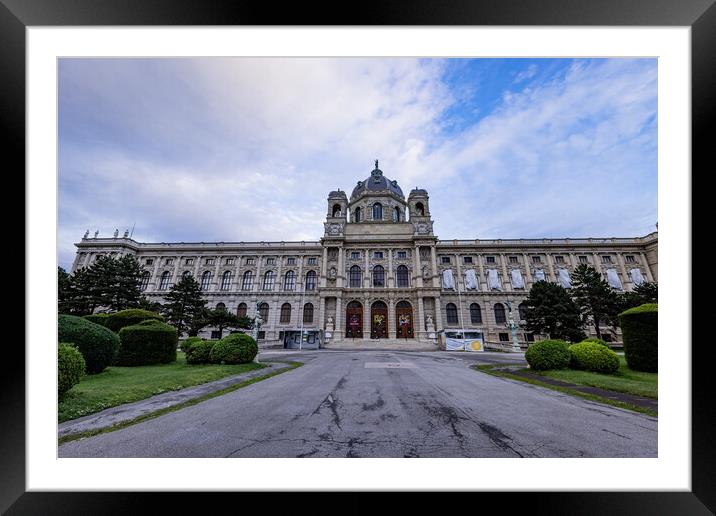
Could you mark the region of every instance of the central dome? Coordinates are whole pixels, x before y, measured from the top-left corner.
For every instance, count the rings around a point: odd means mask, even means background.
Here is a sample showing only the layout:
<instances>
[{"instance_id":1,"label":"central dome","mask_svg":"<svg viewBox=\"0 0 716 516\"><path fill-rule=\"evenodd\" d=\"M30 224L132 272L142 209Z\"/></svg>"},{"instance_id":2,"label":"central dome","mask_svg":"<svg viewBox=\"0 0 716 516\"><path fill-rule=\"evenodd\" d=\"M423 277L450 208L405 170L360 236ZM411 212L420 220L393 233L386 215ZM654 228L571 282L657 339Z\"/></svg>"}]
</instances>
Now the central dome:
<instances>
[{"instance_id":1,"label":"central dome","mask_svg":"<svg viewBox=\"0 0 716 516\"><path fill-rule=\"evenodd\" d=\"M357 185L352 192L351 199L353 199L368 191L372 192L383 191L388 191L404 199L404 195L396 180L391 181L386 178L378 167L378 160L375 160L375 168L371 171L371 176L363 181L359 181Z\"/></svg>"}]
</instances>

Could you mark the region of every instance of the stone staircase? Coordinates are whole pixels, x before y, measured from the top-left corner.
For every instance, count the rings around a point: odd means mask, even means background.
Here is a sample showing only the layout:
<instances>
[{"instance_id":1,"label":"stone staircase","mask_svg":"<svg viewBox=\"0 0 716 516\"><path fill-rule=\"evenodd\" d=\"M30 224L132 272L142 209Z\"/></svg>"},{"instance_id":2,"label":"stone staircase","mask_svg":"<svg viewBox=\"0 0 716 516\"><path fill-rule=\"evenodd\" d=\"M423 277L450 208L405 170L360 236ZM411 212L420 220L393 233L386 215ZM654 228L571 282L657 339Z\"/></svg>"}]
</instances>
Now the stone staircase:
<instances>
[{"instance_id":1,"label":"stone staircase","mask_svg":"<svg viewBox=\"0 0 716 516\"><path fill-rule=\"evenodd\" d=\"M326 343L321 347L328 350L365 350L420 351L438 351L437 344L426 341L422 341L415 339L345 339L340 341Z\"/></svg>"}]
</instances>

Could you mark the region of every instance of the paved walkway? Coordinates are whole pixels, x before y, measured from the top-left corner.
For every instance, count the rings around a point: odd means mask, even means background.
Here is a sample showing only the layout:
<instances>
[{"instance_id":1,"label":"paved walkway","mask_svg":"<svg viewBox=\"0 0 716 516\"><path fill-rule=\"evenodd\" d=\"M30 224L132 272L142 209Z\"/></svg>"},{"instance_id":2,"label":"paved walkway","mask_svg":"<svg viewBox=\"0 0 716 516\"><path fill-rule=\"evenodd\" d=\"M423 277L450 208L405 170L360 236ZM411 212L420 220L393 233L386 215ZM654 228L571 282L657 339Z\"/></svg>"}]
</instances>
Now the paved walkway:
<instances>
[{"instance_id":1,"label":"paved walkway","mask_svg":"<svg viewBox=\"0 0 716 516\"><path fill-rule=\"evenodd\" d=\"M248 380L272 374L277 371L289 367L287 363L262 361L267 367L223 378L218 380L179 390L164 393L131 403L120 405L86 416L61 423L58 427L58 437L63 437L84 432L108 428L118 424L130 421L142 416L210 394Z\"/></svg>"}]
</instances>

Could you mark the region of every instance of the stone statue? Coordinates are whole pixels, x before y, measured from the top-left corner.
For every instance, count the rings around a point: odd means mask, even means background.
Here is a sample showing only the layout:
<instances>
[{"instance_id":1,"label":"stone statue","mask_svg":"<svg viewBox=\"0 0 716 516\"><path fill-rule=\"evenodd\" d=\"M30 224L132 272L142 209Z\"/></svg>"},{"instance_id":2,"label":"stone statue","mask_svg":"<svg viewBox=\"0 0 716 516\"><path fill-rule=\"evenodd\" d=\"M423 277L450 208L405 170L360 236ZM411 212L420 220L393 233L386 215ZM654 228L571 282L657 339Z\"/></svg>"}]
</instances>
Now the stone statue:
<instances>
[{"instance_id":1,"label":"stone statue","mask_svg":"<svg viewBox=\"0 0 716 516\"><path fill-rule=\"evenodd\" d=\"M99 230L95 231L94 236L94 238L98 238L99 231L97 231Z\"/></svg>"},{"instance_id":2,"label":"stone statue","mask_svg":"<svg viewBox=\"0 0 716 516\"><path fill-rule=\"evenodd\" d=\"M83 238L83 239L87 239L89 235L89 230L87 230L84 235Z\"/></svg>"},{"instance_id":3,"label":"stone statue","mask_svg":"<svg viewBox=\"0 0 716 516\"><path fill-rule=\"evenodd\" d=\"M335 268L333 266L329 271L329 278L331 279L335 279L337 275L337 272Z\"/></svg>"},{"instance_id":4,"label":"stone statue","mask_svg":"<svg viewBox=\"0 0 716 516\"><path fill-rule=\"evenodd\" d=\"M431 314L427 314L426 319L426 329L428 334L428 338L433 339L436 337L435 333L435 329L432 316Z\"/></svg>"},{"instance_id":5,"label":"stone statue","mask_svg":"<svg viewBox=\"0 0 716 516\"><path fill-rule=\"evenodd\" d=\"M123 238L128 238L129 234L129 230L127 228L124 233Z\"/></svg>"},{"instance_id":6,"label":"stone statue","mask_svg":"<svg viewBox=\"0 0 716 516\"><path fill-rule=\"evenodd\" d=\"M332 316L333 315L328 315L326 323L326 331L328 332L332 332L334 328L334 320Z\"/></svg>"},{"instance_id":7,"label":"stone statue","mask_svg":"<svg viewBox=\"0 0 716 516\"><path fill-rule=\"evenodd\" d=\"M116 238L118 237L118 229L115 229L114 236L113 234L114 238Z\"/></svg>"},{"instance_id":8,"label":"stone statue","mask_svg":"<svg viewBox=\"0 0 716 516\"><path fill-rule=\"evenodd\" d=\"M430 271L428 266L426 265L427 266L423 266L422 271L423 277L425 278L429 278L430 276Z\"/></svg>"}]
</instances>

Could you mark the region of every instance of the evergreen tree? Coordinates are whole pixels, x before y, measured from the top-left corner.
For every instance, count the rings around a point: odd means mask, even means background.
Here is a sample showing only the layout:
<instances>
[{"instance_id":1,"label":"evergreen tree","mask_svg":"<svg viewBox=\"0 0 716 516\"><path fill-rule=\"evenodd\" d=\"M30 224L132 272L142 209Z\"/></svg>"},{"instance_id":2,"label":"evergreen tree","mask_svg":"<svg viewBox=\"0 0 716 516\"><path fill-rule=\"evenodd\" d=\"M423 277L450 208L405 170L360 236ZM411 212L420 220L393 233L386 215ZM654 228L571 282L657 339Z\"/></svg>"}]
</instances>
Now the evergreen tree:
<instances>
[{"instance_id":1,"label":"evergreen tree","mask_svg":"<svg viewBox=\"0 0 716 516\"><path fill-rule=\"evenodd\" d=\"M62 267L58 267L58 313L65 314L71 314L73 293L72 290L72 278Z\"/></svg>"},{"instance_id":2,"label":"evergreen tree","mask_svg":"<svg viewBox=\"0 0 716 516\"><path fill-rule=\"evenodd\" d=\"M606 281L594 268L584 264L579 264L572 274L572 295L581 313L584 324L591 318L597 337L601 338L600 326L603 321L613 326L618 325L619 297Z\"/></svg>"},{"instance_id":3,"label":"evergreen tree","mask_svg":"<svg viewBox=\"0 0 716 516\"><path fill-rule=\"evenodd\" d=\"M182 277L180 281L172 286L169 292L165 297L165 303L162 307L162 311L166 317L168 322L177 328L179 335L182 335L185 331L189 331L189 335L196 335L205 317L205 306L207 301L203 299L199 283L190 274Z\"/></svg>"},{"instance_id":4,"label":"evergreen tree","mask_svg":"<svg viewBox=\"0 0 716 516\"><path fill-rule=\"evenodd\" d=\"M223 336L224 329L231 328L238 328L249 329L252 325L252 319L245 317L239 317L223 308L218 308L213 310L205 310L196 322L194 326L197 330L207 326L215 328L219 331L219 339Z\"/></svg>"},{"instance_id":5,"label":"evergreen tree","mask_svg":"<svg viewBox=\"0 0 716 516\"><path fill-rule=\"evenodd\" d=\"M526 309L525 318L527 331L539 334L546 334L553 339L562 339L577 342L585 337L582 327L582 321L579 308L574 302L567 291L560 285L544 281L538 281L531 287L528 297L524 302Z\"/></svg>"},{"instance_id":6,"label":"evergreen tree","mask_svg":"<svg viewBox=\"0 0 716 516\"><path fill-rule=\"evenodd\" d=\"M658 285L654 282L645 282L635 287L632 291L622 293L619 297L618 305L619 304L618 312L620 313L630 308L636 307L648 303L658 303Z\"/></svg>"}]
</instances>

